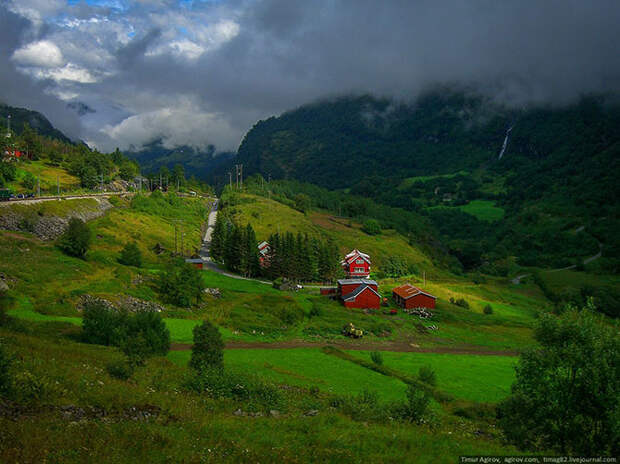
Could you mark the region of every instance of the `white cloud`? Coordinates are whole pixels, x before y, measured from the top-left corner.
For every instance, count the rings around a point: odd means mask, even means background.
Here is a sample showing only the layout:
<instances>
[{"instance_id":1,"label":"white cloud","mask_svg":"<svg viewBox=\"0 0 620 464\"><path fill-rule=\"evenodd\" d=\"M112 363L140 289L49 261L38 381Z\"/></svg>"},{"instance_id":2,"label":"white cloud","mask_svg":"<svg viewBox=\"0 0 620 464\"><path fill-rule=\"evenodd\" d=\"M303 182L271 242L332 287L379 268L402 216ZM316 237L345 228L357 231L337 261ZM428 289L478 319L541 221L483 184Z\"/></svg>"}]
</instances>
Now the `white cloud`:
<instances>
[{"instance_id":1,"label":"white cloud","mask_svg":"<svg viewBox=\"0 0 620 464\"><path fill-rule=\"evenodd\" d=\"M47 68L56 68L64 65L64 60L63 55L59 47L53 42L46 40L30 43L14 52L12 58L20 66Z\"/></svg>"},{"instance_id":2,"label":"white cloud","mask_svg":"<svg viewBox=\"0 0 620 464\"><path fill-rule=\"evenodd\" d=\"M86 69L80 67L70 63L63 67L51 69L38 69L32 74L39 79L51 79L59 83L66 81L85 84L94 83L99 80Z\"/></svg>"},{"instance_id":3,"label":"white cloud","mask_svg":"<svg viewBox=\"0 0 620 464\"><path fill-rule=\"evenodd\" d=\"M135 115L128 117L116 125L108 125L101 131L106 135L117 142L123 149L132 146L137 148L158 138L162 138L163 145L167 148L185 145L201 148L213 143L221 150L236 149L239 141L239 134L221 114L206 112L186 99L182 99L177 105Z\"/></svg>"}]
</instances>

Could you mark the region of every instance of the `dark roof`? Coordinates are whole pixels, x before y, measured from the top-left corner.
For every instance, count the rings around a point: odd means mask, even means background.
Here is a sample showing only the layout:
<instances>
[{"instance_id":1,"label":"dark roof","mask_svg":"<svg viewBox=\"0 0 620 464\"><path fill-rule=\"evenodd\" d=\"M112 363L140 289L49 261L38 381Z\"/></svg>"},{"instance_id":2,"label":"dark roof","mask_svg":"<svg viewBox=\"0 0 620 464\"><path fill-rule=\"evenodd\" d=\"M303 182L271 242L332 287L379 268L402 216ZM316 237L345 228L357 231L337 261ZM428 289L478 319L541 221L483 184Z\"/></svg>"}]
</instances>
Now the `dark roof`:
<instances>
[{"instance_id":1,"label":"dark roof","mask_svg":"<svg viewBox=\"0 0 620 464\"><path fill-rule=\"evenodd\" d=\"M368 289L374 293L379 297L381 297L370 285L366 284L361 284L352 292L346 295L342 296L343 301L347 301L353 299L353 300L358 296L364 291Z\"/></svg>"},{"instance_id":2,"label":"dark roof","mask_svg":"<svg viewBox=\"0 0 620 464\"><path fill-rule=\"evenodd\" d=\"M378 286L377 282L373 280L367 279L363 279L357 278L359 279L341 279L336 282L340 285L364 284Z\"/></svg>"}]
</instances>

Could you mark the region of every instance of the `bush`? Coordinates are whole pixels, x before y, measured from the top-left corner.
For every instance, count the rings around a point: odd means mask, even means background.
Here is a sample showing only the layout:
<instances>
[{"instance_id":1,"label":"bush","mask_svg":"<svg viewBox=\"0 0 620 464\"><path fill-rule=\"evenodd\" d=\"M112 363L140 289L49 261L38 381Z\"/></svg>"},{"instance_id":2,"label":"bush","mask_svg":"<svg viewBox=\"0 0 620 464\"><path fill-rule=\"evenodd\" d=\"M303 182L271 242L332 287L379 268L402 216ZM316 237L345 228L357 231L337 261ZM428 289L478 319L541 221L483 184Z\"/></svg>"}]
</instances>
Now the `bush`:
<instances>
[{"instance_id":1,"label":"bush","mask_svg":"<svg viewBox=\"0 0 620 464\"><path fill-rule=\"evenodd\" d=\"M437 381L436 380L436 375L434 370L430 366L424 365L426 366L421 366L418 372L418 378L420 381L432 386L436 386Z\"/></svg>"},{"instance_id":2,"label":"bush","mask_svg":"<svg viewBox=\"0 0 620 464\"><path fill-rule=\"evenodd\" d=\"M200 372L209 369L219 369L223 368L223 353L224 343L218 329L210 322L205 320L201 325L197 326L193 329L193 342L191 358L189 364L190 368Z\"/></svg>"},{"instance_id":3,"label":"bush","mask_svg":"<svg viewBox=\"0 0 620 464\"><path fill-rule=\"evenodd\" d=\"M37 181L35 177L32 173L28 172L26 172L23 177L21 182L24 187L28 190L33 190L36 185Z\"/></svg>"},{"instance_id":4,"label":"bush","mask_svg":"<svg viewBox=\"0 0 620 464\"><path fill-rule=\"evenodd\" d=\"M319 317L323 315L323 310L320 304L313 302L309 313L309 317L311 318L315 317Z\"/></svg>"},{"instance_id":5,"label":"bush","mask_svg":"<svg viewBox=\"0 0 620 464\"><path fill-rule=\"evenodd\" d=\"M166 300L178 306L189 307L193 304L198 304L202 301L204 294L205 284L202 278L201 271L181 260L177 260L172 262L167 272L160 274L159 289Z\"/></svg>"},{"instance_id":6,"label":"bush","mask_svg":"<svg viewBox=\"0 0 620 464\"><path fill-rule=\"evenodd\" d=\"M103 302L95 301L85 305L83 312L82 325L82 337L85 342L94 344L119 346L123 335L121 329L125 324L128 317L128 313L108 308Z\"/></svg>"},{"instance_id":7,"label":"bush","mask_svg":"<svg viewBox=\"0 0 620 464\"><path fill-rule=\"evenodd\" d=\"M381 234L382 229L380 224L377 220L371 219L366 221L363 225L362 230L369 235L377 235Z\"/></svg>"},{"instance_id":8,"label":"bush","mask_svg":"<svg viewBox=\"0 0 620 464\"><path fill-rule=\"evenodd\" d=\"M225 398L239 401L243 401L248 409L259 409L268 410L277 408L282 405L282 397L278 390L274 385L265 383L256 377L243 373L215 368L217 369L205 369L199 372L195 371L194 375L187 381L186 387L199 393L205 393L210 397L216 399L221 399Z\"/></svg>"},{"instance_id":9,"label":"bush","mask_svg":"<svg viewBox=\"0 0 620 464\"><path fill-rule=\"evenodd\" d=\"M134 371L134 367L132 363L127 360L122 360L109 363L106 367L108 374L112 377L122 380L127 380L132 376Z\"/></svg>"},{"instance_id":10,"label":"bush","mask_svg":"<svg viewBox=\"0 0 620 464\"><path fill-rule=\"evenodd\" d=\"M160 314L149 311L145 311L130 315L127 311L108 308L101 302L92 302L85 307L82 323L84 341L89 343L118 346L128 357L132 364L142 364L144 358L153 355L164 355L168 352L170 345L170 334Z\"/></svg>"},{"instance_id":11,"label":"bush","mask_svg":"<svg viewBox=\"0 0 620 464\"><path fill-rule=\"evenodd\" d=\"M410 384L407 389L407 402L403 405L397 408L396 414L400 416L400 418L410 422L421 422L427 413L428 407L430 403L430 396L426 391L414 385Z\"/></svg>"},{"instance_id":12,"label":"bush","mask_svg":"<svg viewBox=\"0 0 620 464\"><path fill-rule=\"evenodd\" d=\"M374 364L379 365L377 366L383 365L383 360L382 353L381 353L378 351L373 351L370 353L370 357Z\"/></svg>"},{"instance_id":13,"label":"bush","mask_svg":"<svg viewBox=\"0 0 620 464\"><path fill-rule=\"evenodd\" d=\"M140 250L135 242L133 242L125 245L118 259L119 263L129 266L142 267L142 255Z\"/></svg>"},{"instance_id":14,"label":"bush","mask_svg":"<svg viewBox=\"0 0 620 464\"><path fill-rule=\"evenodd\" d=\"M0 343L0 396L2 396L9 391L11 382L10 372L11 360L2 343Z\"/></svg>"},{"instance_id":15,"label":"bush","mask_svg":"<svg viewBox=\"0 0 620 464\"><path fill-rule=\"evenodd\" d=\"M489 304L488 304L484 306L483 311L484 314L489 315L493 314L493 309L491 305Z\"/></svg>"},{"instance_id":16,"label":"bush","mask_svg":"<svg viewBox=\"0 0 620 464\"><path fill-rule=\"evenodd\" d=\"M90 246L92 238L91 230L80 218L71 218L67 229L61 236L58 242L58 246L66 253L72 256L83 258Z\"/></svg>"},{"instance_id":17,"label":"bush","mask_svg":"<svg viewBox=\"0 0 620 464\"><path fill-rule=\"evenodd\" d=\"M459 298L455 300L454 298L450 298L450 303L455 304L455 305L463 308L468 309L470 308L469 303L463 298Z\"/></svg>"},{"instance_id":18,"label":"bush","mask_svg":"<svg viewBox=\"0 0 620 464\"><path fill-rule=\"evenodd\" d=\"M410 273L410 271L415 270L415 266L410 266L403 257L399 256L389 256L383 263L381 267L386 277L391 277L395 278L400 277L406 275Z\"/></svg>"}]
</instances>

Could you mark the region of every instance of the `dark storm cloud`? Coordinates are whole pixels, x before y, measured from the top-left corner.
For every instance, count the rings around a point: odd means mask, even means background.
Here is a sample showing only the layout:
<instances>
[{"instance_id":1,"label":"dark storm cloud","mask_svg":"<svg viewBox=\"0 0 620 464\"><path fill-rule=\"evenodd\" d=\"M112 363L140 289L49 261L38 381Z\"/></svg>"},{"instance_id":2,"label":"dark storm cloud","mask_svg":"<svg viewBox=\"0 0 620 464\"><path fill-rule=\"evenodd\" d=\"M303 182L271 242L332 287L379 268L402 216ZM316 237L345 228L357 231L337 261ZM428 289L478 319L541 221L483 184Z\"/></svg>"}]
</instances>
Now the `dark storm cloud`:
<instances>
[{"instance_id":1,"label":"dark storm cloud","mask_svg":"<svg viewBox=\"0 0 620 464\"><path fill-rule=\"evenodd\" d=\"M215 143L220 148L233 149L254 121L322 97L367 92L410 100L430 85L455 83L475 89L509 105L545 103L564 104L587 92L617 92L620 88L620 60L617 28L620 23L620 3L614 0L581 1L567 0L532 1L460 0L433 1L417 0L379 2L367 0L317 0L310 2L283 0L240 1L195 3L192 9L182 9L169 2L145 1L134 3L122 15L108 13L108 23L98 22L97 28L132 27L137 38L118 44L108 38L98 45L110 53L102 68L110 72L93 83L84 83L78 90L87 102L108 101L110 106L121 105L131 116L123 121L111 120L105 136L92 135L103 143L142 143L164 131L171 134L188 126L196 117L209 126L200 131L183 133L189 144ZM63 49L61 35L55 41Z\"/></svg>"},{"instance_id":2,"label":"dark storm cloud","mask_svg":"<svg viewBox=\"0 0 620 464\"><path fill-rule=\"evenodd\" d=\"M65 108L65 103L45 92L46 82L36 82L16 69L15 65L11 58L13 51L19 47L25 33L31 30L31 23L26 19L7 10L5 6L0 5L0 101L9 105L18 106L24 106L42 113L50 119L55 126L73 138L79 138L81 129L78 118Z\"/></svg>"}]
</instances>

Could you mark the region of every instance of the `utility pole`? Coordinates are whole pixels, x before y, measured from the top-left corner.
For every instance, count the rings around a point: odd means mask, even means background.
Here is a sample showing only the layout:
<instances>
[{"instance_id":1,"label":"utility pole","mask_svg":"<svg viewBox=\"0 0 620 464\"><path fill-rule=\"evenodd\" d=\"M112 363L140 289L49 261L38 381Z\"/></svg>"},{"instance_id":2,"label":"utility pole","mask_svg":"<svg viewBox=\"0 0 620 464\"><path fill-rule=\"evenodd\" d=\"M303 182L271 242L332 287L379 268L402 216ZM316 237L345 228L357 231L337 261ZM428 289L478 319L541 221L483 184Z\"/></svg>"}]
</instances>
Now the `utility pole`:
<instances>
[{"instance_id":1,"label":"utility pole","mask_svg":"<svg viewBox=\"0 0 620 464\"><path fill-rule=\"evenodd\" d=\"M179 254L178 253L178 246L177 244L178 230L177 228L178 224L176 220L174 223L174 227L175 245L175 255Z\"/></svg>"},{"instance_id":2,"label":"utility pole","mask_svg":"<svg viewBox=\"0 0 620 464\"><path fill-rule=\"evenodd\" d=\"M180 234L181 241L181 245L180 243L181 249L181 255L184 256L184 236L185 234L183 230L181 230L181 236Z\"/></svg>"},{"instance_id":3,"label":"utility pole","mask_svg":"<svg viewBox=\"0 0 620 464\"><path fill-rule=\"evenodd\" d=\"M243 164L241 164L240 167L240 186L242 190L243 188Z\"/></svg>"},{"instance_id":4,"label":"utility pole","mask_svg":"<svg viewBox=\"0 0 620 464\"><path fill-rule=\"evenodd\" d=\"M162 175L160 172L160 176L159 185L160 190L164 190L162 188Z\"/></svg>"},{"instance_id":5,"label":"utility pole","mask_svg":"<svg viewBox=\"0 0 620 464\"><path fill-rule=\"evenodd\" d=\"M37 176L37 196L40 197L40 176Z\"/></svg>"},{"instance_id":6,"label":"utility pole","mask_svg":"<svg viewBox=\"0 0 620 464\"><path fill-rule=\"evenodd\" d=\"M11 137L11 116L10 113L7 117L7 132L6 137L9 138Z\"/></svg>"},{"instance_id":7,"label":"utility pole","mask_svg":"<svg viewBox=\"0 0 620 464\"><path fill-rule=\"evenodd\" d=\"M57 195L60 196L59 178L59 175L57 175Z\"/></svg>"},{"instance_id":8,"label":"utility pole","mask_svg":"<svg viewBox=\"0 0 620 464\"><path fill-rule=\"evenodd\" d=\"M232 172L228 172L229 176L229 183L231 190L232 188Z\"/></svg>"},{"instance_id":9,"label":"utility pole","mask_svg":"<svg viewBox=\"0 0 620 464\"><path fill-rule=\"evenodd\" d=\"M101 190L102 194L104 190L103 183L103 174L101 174Z\"/></svg>"},{"instance_id":10,"label":"utility pole","mask_svg":"<svg viewBox=\"0 0 620 464\"><path fill-rule=\"evenodd\" d=\"M426 278L425 271L423 271L423 287L427 286L426 285Z\"/></svg>"}]
</instances>

